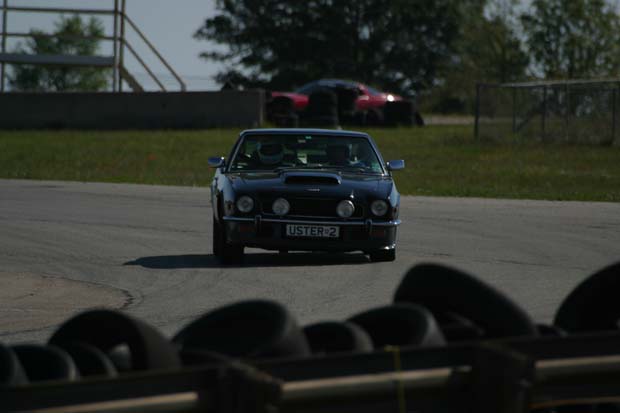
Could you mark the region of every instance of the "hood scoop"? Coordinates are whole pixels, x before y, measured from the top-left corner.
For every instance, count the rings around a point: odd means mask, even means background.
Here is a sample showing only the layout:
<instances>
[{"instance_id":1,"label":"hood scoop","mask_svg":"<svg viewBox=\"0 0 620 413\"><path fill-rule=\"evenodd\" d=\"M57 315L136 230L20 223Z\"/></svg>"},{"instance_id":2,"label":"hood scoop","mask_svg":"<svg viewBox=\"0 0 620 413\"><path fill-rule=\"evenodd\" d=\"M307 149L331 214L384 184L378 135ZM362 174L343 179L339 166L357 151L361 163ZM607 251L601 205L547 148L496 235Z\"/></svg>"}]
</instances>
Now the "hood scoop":
<instances>
[{"instance_id":1,"label":"hood scoop","mask_svg":"<svg viewBox=\"0 0 620 413\"><path fill-rule=\"evenodd\" d=\"M284 179L284 184L312 185L338 185L341 183L341 179L340 175L328 173L297 172L291 172L285 174Z\"/></svg>"}]
</instances>

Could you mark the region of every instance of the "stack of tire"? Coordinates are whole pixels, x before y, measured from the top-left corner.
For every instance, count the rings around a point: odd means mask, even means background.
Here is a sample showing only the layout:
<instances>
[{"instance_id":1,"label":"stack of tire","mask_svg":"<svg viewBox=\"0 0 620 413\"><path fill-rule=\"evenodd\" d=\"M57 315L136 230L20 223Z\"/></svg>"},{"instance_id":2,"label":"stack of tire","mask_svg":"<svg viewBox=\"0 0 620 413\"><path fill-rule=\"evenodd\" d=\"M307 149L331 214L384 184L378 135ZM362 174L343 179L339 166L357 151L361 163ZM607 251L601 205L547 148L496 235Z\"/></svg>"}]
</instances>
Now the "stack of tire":
<instances>
[{"instance_id":1,"label":"stack of tire","mask_svg":"<svg viewBox=\"0 0 620 413\"><path fill-rule=\"evenodd\" d=\"M365 122L365 114L357 110L357 104L358 92L356 89L344 87L336 87L332 89L336 95L337 101L337 110L339 123L343 125L363 125Z\"/></svg>"},{"instance_id":2,"label":"stack of tire","mask_svg":"<svg viewBox=\"0 0 620 413\"><path fill-rule=\"evenodd\" d=\"M321 88L314 92L309 97L308 104L302 114L302 126L306 127L329 128L339 128L338 105L338 99L336 94L331 89L325 88Z\"/></svg>"},{"instance_id":3,"label":"stack of tire","mask_svg":"<svg viewBox=\"0 0 620 413\"><path fill-rule=\"evenodd\" d=\"M278 127L289 127L293 128L299 126L299 119L298 115L294 109L294 105L292 100L285 96L278 96L269 101L266 106L266 112L267 120L269 121Z\"/></svg>"},{"instance_id":4,"label":"stack of tire","mask_svg":"<svg viewBox=\"0 0 620 413\"><path fill-rule=\"evenodd\" d=\"M387 102L384 108L384 125L393 127L398 126L423 126L424 122L414 103L409 100L403 100L399 101Z\"/></svg>"},{"instance_id":5,"label":"stack of tire","mask_svg":"<svg viewBox=\"0 0 620 413\"><path fill-rule=\"evenodd\" d=\"M94 376L110 378L132 372L163 369L168 370L194 365L239 359L245 361L280 358L299 358L336 353L360 353L381 350L387 346L438 347L452 342L513 337L533 337L619 329L620 305L615 296L620 286L620 262L594 274L574 289L559 307L553 325L536 324L525 311L504 294L471 275L459 270L437 264L421 264L410 269L396 290L393 303L368 309L343 320L326 320L302 327L286 307L271 300L249 300L228 305L208 312L183 327L170 341L153 327L122 312L110 310L92 310L78 315L61 325L46 344L0 345L0 386L20 386L48 380L75 381Z\"/></svg>"}]
</instances>

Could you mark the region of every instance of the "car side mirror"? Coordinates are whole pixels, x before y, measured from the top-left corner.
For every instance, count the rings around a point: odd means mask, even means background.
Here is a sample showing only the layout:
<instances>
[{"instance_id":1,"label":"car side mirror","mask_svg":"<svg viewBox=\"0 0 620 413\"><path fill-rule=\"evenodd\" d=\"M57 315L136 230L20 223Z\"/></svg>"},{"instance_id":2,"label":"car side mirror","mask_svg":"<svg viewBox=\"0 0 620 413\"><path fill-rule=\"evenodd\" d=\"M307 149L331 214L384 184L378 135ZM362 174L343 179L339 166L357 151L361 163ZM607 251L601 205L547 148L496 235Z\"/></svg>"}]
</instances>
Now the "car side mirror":
<instances>
[{"instance_id":1,"label":"car side mirror","mask_svg":"<svg viewBox=\"0 0 620 413\"><path fill-rule=\"evenodd\" d=\"M208 163L209 167L216 168L218 168L225 165L225 158L220 156L218 157L209 157L208 159Z\"/></svg>"},{"instance_id":2,"label":"car side mirror","mask_svg":"<svg viewBox=\"0 0 620 413\"><path fill-rule=\"evenodd\" d=\"M401 170L405 168L405 161L403 160L392 160L387 162L387 169L390 171L394 171Z\"/></svg>"}]
</instances>

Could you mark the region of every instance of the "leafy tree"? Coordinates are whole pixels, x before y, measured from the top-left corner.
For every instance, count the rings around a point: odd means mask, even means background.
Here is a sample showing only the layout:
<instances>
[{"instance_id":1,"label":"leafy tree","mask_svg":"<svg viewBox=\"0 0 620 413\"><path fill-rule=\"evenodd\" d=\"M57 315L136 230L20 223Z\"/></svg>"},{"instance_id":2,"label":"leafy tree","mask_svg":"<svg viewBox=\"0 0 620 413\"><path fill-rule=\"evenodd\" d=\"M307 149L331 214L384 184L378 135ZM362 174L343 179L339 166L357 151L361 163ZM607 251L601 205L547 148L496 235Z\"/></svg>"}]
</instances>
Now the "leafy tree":
<instances>
[{"instance_id":1,"label":"leafy tree","mask_svg":"<svg viewBox=\"0 0 620 413\"><path fill-rule=\"evenodd\" d=\"M318 78L327 77L351 78L405 94L417 89L431 86L436 83L441 65L452 57L454 40L457 36L463 4L481 3L480 0L457 2L446 0L310 0L306 1L288 0L216 0L217 15L206 20L196 33L195 38L209 40L228 47L226 51L204 52L202 57L226 63L228 69L218 74L218 81L232 80L245 86L259 86L275 88L290 88Z\"/></svg>"},{"instance_id":2,"label":"leafy tree","mask_svg":"<svg viewBox=\"0 0 620 413\"><path fill-rule=\"evenodd\" d=\"M550 78L579 78L613 76L618 75L620 71L620 18L612 5L602 0L534 0L530 12L523 14L521 18L529 47L534 59L533 74Z\"/></svg>"},{"instance_id":3,"label":"leafy tree","mask_svg":"<svg viewBox=\"0 0 620 413\"><path fill-rule=\"evenodd\" d=\"M431 110L441 112L471 112L475 99L475 84L479 82L500 83L523 80L526 76L526 70L529 65L529 57L523 50L513 11L516 5L515 0L493 0L478 8L470 8L460 29L461 33L455 45L456 52L452 60L443 68L441 84L434 93L429 105Z\"/></svg>"},{"instance_id":4,"label":"leafy tree","mask_svg":"<svg viewBox=\"0 0 620 413\"><path fill-rule=\"evenodd\" d=\"M109 69L84 67L64 67L20 65L15 65L9 80L12 90L19 91L98 91L107 89L109 77ZM76 15L68 18L62 17L55 25L54 37L47 36L41 30L31 30L32 37L23 44L20 44L14 52L19 53L37 54L93 56L98 52L100 40L96 38L104 35L104 27L100 20L93 18L86 22Z\"/></svg>"}]
</instances>

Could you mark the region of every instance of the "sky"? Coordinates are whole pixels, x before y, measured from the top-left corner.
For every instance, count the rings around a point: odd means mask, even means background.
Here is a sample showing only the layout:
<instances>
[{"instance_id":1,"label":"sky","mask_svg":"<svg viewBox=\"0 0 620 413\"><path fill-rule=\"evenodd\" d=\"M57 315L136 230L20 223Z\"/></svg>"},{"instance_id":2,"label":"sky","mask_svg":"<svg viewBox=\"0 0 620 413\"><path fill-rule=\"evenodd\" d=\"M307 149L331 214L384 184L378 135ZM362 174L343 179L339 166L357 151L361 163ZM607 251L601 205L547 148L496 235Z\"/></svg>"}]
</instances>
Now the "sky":
<instances>
[{"instance_id":1,"label":"sky","mask_svg":"<svg viewBox=\"0 0 620 413\"><path fill-rule=\"evenodd\" d=\"M176 71L187 82L189 90L209 90L218 89L217 84L210 78L222 67L215 63L199 58L199 53L215 46L203 40L199 41L193 38L193 34L201 26L205 19L214 15L214 0L126 0L127 14ZM54 21L59 18L59 14L8 12L7 32L26 32L34 28L46 31L52 31ZM8 5L16 7L36 7L113 9L115 0L8 0ZM127 40L145 60L156 74L160 74L164 84L174 90L176 84L163 65L159 64L157 60L135 33L127 28ZM135 59L128 57L126 61L129 71L148 89L156 88L154 83ZM105 16L99 16L106 28L106 35L113 35L113 18ZM100 51L100 55L112 55L112 42L105 42ZM8 52L16 47L19 40L11 39L7 42Z\"/></svg>"}]
</instances>

